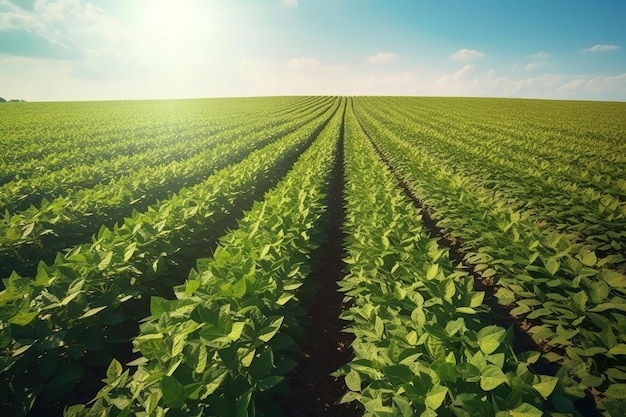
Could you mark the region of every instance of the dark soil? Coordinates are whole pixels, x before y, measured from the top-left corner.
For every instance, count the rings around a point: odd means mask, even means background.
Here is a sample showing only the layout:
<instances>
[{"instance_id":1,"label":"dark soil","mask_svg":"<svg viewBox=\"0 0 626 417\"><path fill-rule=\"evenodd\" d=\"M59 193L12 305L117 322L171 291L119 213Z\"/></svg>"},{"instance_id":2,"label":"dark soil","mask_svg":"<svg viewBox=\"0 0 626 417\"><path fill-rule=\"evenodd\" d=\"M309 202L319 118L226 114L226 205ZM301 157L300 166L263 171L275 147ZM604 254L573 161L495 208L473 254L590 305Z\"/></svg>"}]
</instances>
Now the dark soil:
<instances>
[{"instance_id":1,"label":"dark soil","mask_svg":"<svg viewBox=\"0 0 626 417\"><path fill-rule=\"evenodd\" d=\"M287 416L315 416L354 417L361 414L353 403L345 404L337 404L347 389L342 378L335 378L329 375L350 360L352 356L350 346L353 339L352 335L341 331L347 323L337 318L347 307L343 302L343 295L338 290L338 281L342 279L344 264L342 260L344 253L343 247L344 235L341 228L345 217L342 193L344 179L343 158L343 143L344 131L342 123L338 148L337 161L334 168L328 203L329 228L326 236L326 240L321 249L319 266L308 278L316 282L317 292L310 301L310 306L307 313L307 321L310 326L307 330L308 345L303 348L299 365L287 377L290 388L290 395L280 403Z\"/></svg>"}]
</instances>

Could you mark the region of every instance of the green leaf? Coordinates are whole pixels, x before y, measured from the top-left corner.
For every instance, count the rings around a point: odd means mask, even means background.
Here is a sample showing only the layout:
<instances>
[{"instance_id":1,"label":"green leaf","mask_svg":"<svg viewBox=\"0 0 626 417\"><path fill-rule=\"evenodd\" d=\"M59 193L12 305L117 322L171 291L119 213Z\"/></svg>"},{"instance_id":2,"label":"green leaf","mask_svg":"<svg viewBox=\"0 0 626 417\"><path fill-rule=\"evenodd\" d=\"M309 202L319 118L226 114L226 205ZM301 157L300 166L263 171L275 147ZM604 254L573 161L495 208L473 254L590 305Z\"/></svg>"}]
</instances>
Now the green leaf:
<instances>
[{"instance_id":1,"label":"green leaf","mask_svg":"<svg viewBox=\"0 0 626 417\"><path fill-rule=\"evenodd\" d=\"M34 229L35 223L33 222L34 223L30 223L23 227L23 232L21 238L24 239L29 235L31 234Z\"/></svg>"},{"instance_id":2,"label":"green leaf","mask_svg":"<svg viewBox=\"0 0 626 417\"><path fill-rule=\"evenodd\" d=\"M109 251L104 254L104 255L98 265L98 269L102 271L108 267L113 257L113 251Z\"/></svg>"},{"instance_id":3,"label":"green leaf","mask_svg":"<svg viewBox=\"0 0 626 417\"><path fill-rule=\"evenodd\" d=\"M469 382L474 382L479 381L481 373L480 369L474 365L467 362L463 362L456 365L457 375L461 378Z\"/></svg>"},{"instance_id":4,"label":"green leaf","mask_svg":"<svg viewBox=\"0 0 626 417\"><path fill-rule=\"evenodd\" d=\"M277 333L281 326L284 319L283 315L278 317L274 319L268 326L260 330L258 338L263 342L267 342Z\"/></svg>"},{"instance_id":5,"label":"green leaf","mask_svg":"<svg viewBox=\"0 0 626 417\"><path fill-rule=\"evenodd\" d=\"M150 314L153 316L159 316L165 312L167 312L170 310L169 305L169 300L161 297L155 296L150 297Z\"/></svg>"},{"instance_id":6,"label":"green leaf","mask_svg":"<svg viewBox=\"0 0 626 417\"><path fill-rule=\"evenodd\" d=\"M379 316L376 316L375 320L375 324L374 328L377 336L379 337L377 338L382 338L384 331L384 324L382 320Z\"/></svg>"},{"instance_id":7,"label":"green leaf","mask_svg":"<svg viewBox=\"0 0 626 417\"><path fill-rule=\"evenodd\" d=\"M284 305L290 300L295 297L295 294L293 293L286 292L281 294L276 302L277 305Z\"/></svg>"},{"instance_id":8,"label":"green leaf","mask_svg":"<svg viewBox=\"0 0 626 417\"><path fill-rule=\"evenodd\" d=\"M553 275L558 271L560 267L560 263L556 258L552 257L545 262L545 266L549 273Z\"/></svg>"},{"instance_id":9,"label":"green leaf","mask_svg":"<svg viewBox=\"0 0 626 417\"><path fill-rule=\"evenodd\" d=\"M411 417L414 415L412 407L410 402L403 398L399 396L394 396L393 399L394 404L397 406L400 411L402 417Z\"/></svg>"},{"instance_id":10,"label":"green leaf","mask_svg":"<svg viewBox=\"0 0 626 417\"><path fill-rule=\"evenodd\" d=\"M184 388L182 384L175 378L167 375L163 375L161 381L161 388L163 395L163 400L166 405L171 408L175 409L179 408L183 405L185 401Z\"/></svg>"},{"instance_id":11,"label":"green leaf","mask_svg":"<svg viewBox=\"0 0 626 417\"><path fill-rule=\"evenodd\" d=\"M497 350L500 345L504 339L506 335L506 330L498 326L492 325L481 329L478 333L477 337L479 346L482 352L486 354L490 354L496 350Z\"/></svg>"},{"instance_id":12,"label":"green leaf","mask_svg":"<svg viewBox=\"0 0 626 417\"><path fill-rule=\"evenodd\" d=\"M98 307L92 308L82 315L80 318L87 318L94 315L107 308L107 306L100 306L102 307Z\"/></svg>"},{"instance_id":13,"label":"green leaf","mask_svg":"<svg viewBox=\"0 0 626 417\"><path fill-rule=\"evenodd\" d=\"M543 417L543 412L532 405L527 403L524 403L512 410L509 410L511 417Z\"/></svg>"},{"instance_id":14,"label":"green leaf","mask_svg":"<svg viewBox=\"0 0 626 417\"><path fill-rule=\"evenodd\" d=\"M5 233L7 240L12 241L17 241L22 235L20 232L17 228L8 228Z\"/></svg>"},{"instance_id":15,"label":"green leaf","mask_svg":"<svg viewBox=\"0 0 626 417\"><path fill-rule=\"evenodd\" d=\"M484 299L485 293L481 291L482 292L476 292L472 293L469 307L474 308L478 307L483 303Z\"/></svg>"},{"instance_id":16,"label":"green leaf","mask_svg":"<svg viewBox=\"0 0 626 417\"><path fill-rule=\"evenodd\" d=\"M440 407L445 399L448 389L444 386L440 385L436 385L427 393L425 400L425 405L429 408L435 410Z\"/></svg>"},{"instance_id":17,"label":"green leaf","mask_svg":"<svg viewBox=\"0 0 626 417\"><path fill-rule=\"evenodd\" d=\"M125 249L123 258L124 262L128 262L136 250L137 246L137 242L133 242Z\"/></svg>"},{"instance_id":18,"label":"green leaf","mask_svg":"<svg viewBox=\"0 0 626 417\"><path fill-rule=\"evenodd\" d=\"M339 404L343 404L346 403L351 402L358 399L361 395L359 392L349 391L340 399Z\"/></svg>"},{"instance_id":19,"label":"green leaf","mask_svg":"<svg viewBox=\"0 0 626 417\"><path fill-rule=\"evenodd\" d=\"M626 399L626 384L613 384L608 387L608 388L604 393L607 398L616 399Z\"/></svg>"},{"instance_id":20,"label":"green leaf","mask_svg":"<svg viewBox=\"0 0 626 417\"><path fill-rule=\"evenodd\" d=\"M108 368L107 367L106 375L109 380L112 381L118 378L122 373L122 366L120 362L115 359L113 359L110 364Z\"/></svg>"},{"instance_id":21,"label":"green leaf","mask_svg":"<svg viewBox=\"0 0 626 417\"><path fill-rule=\"evenodd\" d=\"M582 261L583 265L590 267L593 266L597 263L597 259L596 255L594 251L591 251L582 257Z\"/></svg>"},{"instance_id":22,"label":"green leaf","mask_svg":"<svg viewBox=\"0 0 626 417\"><path fill-rule=\"evenodd\" d=\"M427 272L426 277L427 280L431 280L435 278L439 272L439 265L437 264L432 264L429 268Z\"/></svg>"},{"instance_id":23,"label":"green leaf","mask_svg":"<svg viewBox=\"0 0 626 417\"><path fill-rule=\"evenodd\" d=\"M544 399L547 399L552 393L558 382L558 378L554 377L541 375L540 377L540 382L532 385L534 389L540 393Z\"/></svg>"},{"instance_id":24,"label":"green leaf","mask_svg":"<svg viewBox=\"0 0 626 417\"><path fill-rule=\"evenodd\" d=\"M187 296L191 296L200 286L200 281L191 279L193 280L188 280L185 284L185 293Z\"/></svg>"},{"instance_id":25,"label":"green leaf","mask_svg":"<svg viewBox=\"0 0 626 417\"><path fill-rule=\"evenodd\" d=\"M254 358L252 362L249 367L250 376L258 381L267 376L272 372L275 367L273 356L272 348L267 348L267 349Z\"/></svg>"},{"instance_id":26,"label":"green leaf","mask_svg":"<svg viewBox=\"0 0 626 417\"><path fill-rule=\"evenodd\" d=\"M590 309L589 310L589 311L594 312L602 312L604 311L613 309L623 311L621 312L626 312L626 302L616 303L618 302L610 302L608 303L602 303Z\"/></svg>"},{"instance_id":27,"label":"green leaf","mask_svg":"<svg viewBox=\"0 0 626 417\"><path fill-rule=\"evenodd\" d=\"M218 354L221 360L225 367L231 370L235 371L239 369L239 365L240 363L237 357L236 347L232 346L231 347L219 350Z\"/></svg>"},{"instance_id":28,"label":"green leaf","mask_svg":"<svg viewBox=\"0 0 626 417\"><path fill-rule=\"evenodd\" d=\"M610 289L606 282L599 281L591 284L590 296L594 303L600 303L605 300L606 300L610 292Z\"/></svg>"},{"instance_id":29,"label":"green leaf","mask_svg":"<svg viewBox=\"0 0 626 417\"><path fill-rule=\"evenodd\" d=\"M352 391L355 391L360 392L361 388L361 380L360 375L356 370L352 369L345 377L345 383L348 388Z\"/></svg>"},{"instance_id":30,"label":"green leaf","mask_svg":"<svg viewBox=\"0 0 626 417\"><path fill-rule=\"evenodd\" d=\"M143 365L149 362L150 361L146 358L144 357L140 357L130 362L126 363L126 366L138 366Z\"/></svg>"},{"instance_id":31,"label":"green leaf","mask_svg":"<svg viewBox=\"0 0 626 417\"><path fill-rule=\"evenodd\" d=\"M610 417L615 417L626 416L626 401L621 400L609 399L608 398L603 400L602 404L605 409L610 415Z\"/></svg>"},{"instance_id":32,"label":"green leaf","mask_svg":"<svg viewBox=\"0 0 626 417\"><path fill-rule=\"evenodd\" d=\"M38 314L36 311L31 312L25 311L21 311L20 313L12 317L8 320L9 323L18 325L23 326L25 326L31 322Z\"/></svg>"},{"instance_id":33,"label":"green leaf","mask_svg":"<svg viewBox=\"0 0 626 417\"><path fill-rule=\"evenodd\" d=\"M531 311L530 307L526 305L519 305L511 310L510 309L510 314L515 317L518 317Z\"/></svg>"},{"instance_id":34,"label":"green leaf","mask_svg":"<svg viewBox=\"0 0 626 417\"><path fill-rule=\"evenodd\" d=\"M609 354L616 355L626 355L626 344L620 343L611 348L608 352Z\"/></svg>"},{"instance_id":35,"label":"green leaf","mask_svg":"<svg viewBox=\"0 0 626 417\"><path fill-rule=\"evenodd\" d=\"M279 383L283 381L285 377L279 376L269 376L262 379L262 380L257 383L257 388L261 391L266 391L271 389Z\"/></svg>"},{"instance_id":36,"label":"green leaf","mask_svg":"<svg viewBox=\"0 0 626 417\"><path fill-rule=\"evenodd\" d=\"M626 288L626 275L623 274L617 271L609 270L605 270L601 273L603 278L608 285L613 288Z\"/></svg>"},{"instance_id":37,"label":"green leaf","mask_svg":"<svg viewBox=\"0 0 626 417\"><path fill-rule=\"evenodd\" d=\"M501 305L506 305L514 303L516 300L515 293L509 289L508 288L500 287L502 288L498 288L498 290L495 295Z\"/></svg>"},{"instance_id":38,"label":"green leaf","mask_svg":"<svg viewBox=\"0 0 626 417\"><path fill-rule=\"evenodd\" d=\"M494 269L492 268L488 268L483 271L482 270L481 276L484 278L488 278L493 276L498 272Z\"/></svg>"},{"instance_id":39,"label":"green leaf","mask_svg":"<svg viewBox=\"0 0 626 417\"><path fill-rule=\"evenodd\" d=\"M508 380L506 376L501 369L493 365L488 365L481 371L480 382L480 387L485 391L490 391L494 389L503 383L507 382Z\"/></svg>"},{"instance_id":40,"label":"green leaf","mask_svg":"<svg viewBox=\"0 0 626 417\"><path fill-rule=\"evenodd\" d=\"M232 293L235 298L240 299L246 294L246 281L245 277L240 279L239 279L236 284L232 287Z\"/></svg>"},{"instance_id":41,"label":"green leaf","mask_svg":"<svg viewBox=\"0 0 626 417\"><path fill-rule=\"evenodd\" d=\"M235 405L235 411L236 409L235 417L249 417L248 409L252 396L252 390L250 389L245 392L236 400ZM258 222L257 225L258 228Z\"/></svg>"},{"instance_id":42,"label":"green leaf","mask_svg":"<svg viewBox=\"0 0 626 417\"><path fill-rule=\"evenodd\" d=\"M573 296L572 299L576 304L579 307L583 310L586 308L587 300L588 302L588 297L585 291L580 291Z\"/></svg>"},{"instance_id":43,"label":"green leaf","mask_svg":"<svg viewBox=\"0 0 626 417\"><path fill-rule=\"evenodd\" d=\"M205 396L211 395L213 393L217 390L228 375L228 372L224 372L222 373L214 376L213 381L212 379L210 383L205 383L204 387L205 391Z\"/></svg>"}]
</instances>

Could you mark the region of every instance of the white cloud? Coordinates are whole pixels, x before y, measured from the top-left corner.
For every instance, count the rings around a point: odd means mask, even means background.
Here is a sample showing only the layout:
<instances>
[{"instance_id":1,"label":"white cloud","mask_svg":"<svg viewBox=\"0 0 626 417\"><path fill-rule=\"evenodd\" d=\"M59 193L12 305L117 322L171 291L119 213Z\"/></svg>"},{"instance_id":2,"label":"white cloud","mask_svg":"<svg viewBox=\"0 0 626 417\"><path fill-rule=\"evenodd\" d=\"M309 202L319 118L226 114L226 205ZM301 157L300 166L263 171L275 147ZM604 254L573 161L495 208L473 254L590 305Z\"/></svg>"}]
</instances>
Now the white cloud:
<instances>
[{"instance_id":1,"label":"white cloud","mask_svg":"<svg viewBox=\"0 0 626 417\"><path fill-rule=\"evenodd\" d=\"M460 80L464 78L469 74L474 71L475 67L473 64L468 64L453 74L452 78L455 80Z\"/></svg>"},{"instance_id":2,"label":"white cloud","mask_svg":"<svg viewBox=\"0 0 626 417\"><path fill-rule=\"evenodd\" d=\"M485 55L484 53L476 50L466 49L465 48L457 51L452 54L449 58L453 60L460 61L466 61L478 59L484 57Z\"/></svg>"},{"instance_id":3,"label":"white cloud","mask_svg":"<svg viewBox=\"0 0 626 417\"><path fill-rule=\"evenodd\" d=\"M587 81L585 86L585 90L592 93L599 94L610 92L615 93L619 93L622 97L626 96L626 72L615 76L603 76L595 77Z\"/></svg>"},{"instance_id":4,"label":"white cloud","mask_svg":"<svg viewBox=\"0 0 626 417\"><path fill-rule=\"evenodd\" d=\"M378 52L377 54L369 56L368 58L368 62L373 63L382 63L392 61L398 58L398 55L394 53L390 52Z\"/></svg>"},{"instance_id":5,"label":"white cloud","mask_svg":"<svg viewBox=\"0 0 626 417\"><path fill-rule=\"evenodd\" d=\"M294 8L299 6L299 0L281 0L281 5L287 7Z\"/></svg>"},{"instance_id":6,"label":"white cloud","mask_svg":"<svg viewBox=\"0 0 626 417\"><path fill-rule=\"evenodd\" d=\"M623 97L626 95L626 73L612 76L598 76L586 79L583 78L574 80L559 87L559 91L580 94L581 92L586 93L585 96L603 96L607 94L615 95Z\"/></svg>"},{"instance_id":7,"label":"white cloud","mask_svg":"<svg viewBox=\"0 0 626 417\"><path fill-rule=\"evenodd\" d=\"M558 88L559 91L568 92L577 90L580 86L584 85L586 81L585 79L577 79L572 81L571 81L564 84Z\"/></svg>"},{"instance_id":8,"label":"white cloud","mask_svg":"<svg viewBox=\"0 0 626 417\"><path fill-rule=\"evenodd\" d=\"M542 66L546 64L545 60L540 62L533 62L528 64L524 66L524 70L532 70Z\"/></svg>"},{"instance_id":9,"label":"white cloud","mask_svg":"<svg viewBox=\"0 0 626 417\"><path fill-rule=\"evenodd\" d=\"M617 45L601 44L597 44L593 46L592 47L583 49L583 52L607 52L617 50L621 47Z\"/></svg>"},{"instance_id":10,"label":"white cloud","mask_svg":"<svg viewBox=\"0 0 626 417\"><path fill-rule=\"evenodd\" d=\"M531 54L531 58L538 59L545 59L551 56L550 55L550 54L543 51L541 51L532 55Z\"/></svg>"}]
</instances>

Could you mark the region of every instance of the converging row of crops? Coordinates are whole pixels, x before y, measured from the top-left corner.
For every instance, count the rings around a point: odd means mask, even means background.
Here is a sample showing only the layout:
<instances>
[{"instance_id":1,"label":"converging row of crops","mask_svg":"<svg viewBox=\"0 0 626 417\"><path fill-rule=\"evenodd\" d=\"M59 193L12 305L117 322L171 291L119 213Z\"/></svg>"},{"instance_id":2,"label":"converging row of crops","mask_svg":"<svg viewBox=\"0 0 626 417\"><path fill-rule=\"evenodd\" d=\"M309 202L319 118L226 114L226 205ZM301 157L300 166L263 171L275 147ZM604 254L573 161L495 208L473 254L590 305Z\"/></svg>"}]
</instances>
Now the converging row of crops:
<instances>
[{"instance_id":1,"label":"converging row of crops","mask_svg":"<svg viewBox=\"0 0 626 417\"><path fill-rule=\"evenodd\" d=\"M331 319L350 335L350 359L331 369L316 365L303 380L330 376L334 401L309 410L311 415L391 416L523 417L600 415L608 417L626 416L626 103L454 98L382 97L270 97L258 98L82 103L18 103L3 107L0 122L0 278L0 413L4 416L286 416L285 401L309 402L316 396L298 398L288 383L309 357L305 352L313 339L336 344L329 325L311 311L312 302L342 312ZM330 292L343 294L341 305L334 305ZM341 250L322 253L332 239ZM329 209L338 200L343 212Z\"/></svg>"}]
</instances>

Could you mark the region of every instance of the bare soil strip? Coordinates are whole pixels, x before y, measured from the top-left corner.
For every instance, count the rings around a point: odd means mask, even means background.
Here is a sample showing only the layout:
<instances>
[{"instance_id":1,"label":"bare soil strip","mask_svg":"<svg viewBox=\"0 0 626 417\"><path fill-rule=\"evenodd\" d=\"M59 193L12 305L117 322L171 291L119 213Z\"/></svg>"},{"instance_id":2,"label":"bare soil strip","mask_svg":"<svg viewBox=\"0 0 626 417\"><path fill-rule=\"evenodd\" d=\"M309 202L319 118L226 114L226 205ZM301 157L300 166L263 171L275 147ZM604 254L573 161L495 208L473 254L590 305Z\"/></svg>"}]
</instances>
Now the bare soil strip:
<instances>
[{"instance_id":1,"label":"bare soil strip","mask_svg":"<svg viewBox=\"0 0 626 417\"><path fill-rule=\"evenodd\" d=\"M330 187L328 212L329 224L325 243L321 248L319 265L309 278L315 282L318 290L310 301L307 316L307 337L308 345L304 347L299 364L288 377L291 394L280 403L287 416L309 416L352 417L362 414L353 404L337 404L339 400L346 390L343 379L335 379L330 374L349 361L352 355L350 345L353 339L352 335L342 331L346 323L338 317L347 306L343 303L343 294L339 292L337 282L343 277L344 235L341 228L345 217L342 192L344 180L343 157L343 146L344 128L342 122L337 157Z\"/></svg>"}]
</instances>

